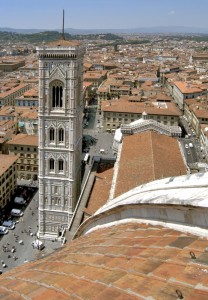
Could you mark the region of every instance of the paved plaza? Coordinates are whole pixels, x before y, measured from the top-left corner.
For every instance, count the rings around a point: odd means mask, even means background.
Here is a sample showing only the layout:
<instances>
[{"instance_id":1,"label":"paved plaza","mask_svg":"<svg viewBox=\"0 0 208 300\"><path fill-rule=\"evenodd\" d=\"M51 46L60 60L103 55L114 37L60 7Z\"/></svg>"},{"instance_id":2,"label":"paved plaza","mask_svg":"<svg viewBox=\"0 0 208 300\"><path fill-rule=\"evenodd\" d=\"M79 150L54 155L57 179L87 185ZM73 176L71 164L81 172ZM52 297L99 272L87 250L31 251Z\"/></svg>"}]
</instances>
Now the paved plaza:
<instances>
[{"instance_id":1,"label":"paved plaza","mask_svg":"<svg viewBox=\"0 0 208 300\"><path fill-rule=\"evenodd\" d=\"M56 249L61 247L61 244L58 242L47 241L43 241L45 247L43 250L33 249L31 244L36 238L36 234L38 230L38 191L28 205L24 211L23 217L16 219L17 223L15 229L9 231L9 233L5 235L0 237L0 270L5 272L17 266L30 261L38 259L53 252ZM14 253L10 251L14 246L16 250ZM7 265L3 268L3 264ZM18 243L23 240L23 243Z\"/></svg>"}]
</instances>

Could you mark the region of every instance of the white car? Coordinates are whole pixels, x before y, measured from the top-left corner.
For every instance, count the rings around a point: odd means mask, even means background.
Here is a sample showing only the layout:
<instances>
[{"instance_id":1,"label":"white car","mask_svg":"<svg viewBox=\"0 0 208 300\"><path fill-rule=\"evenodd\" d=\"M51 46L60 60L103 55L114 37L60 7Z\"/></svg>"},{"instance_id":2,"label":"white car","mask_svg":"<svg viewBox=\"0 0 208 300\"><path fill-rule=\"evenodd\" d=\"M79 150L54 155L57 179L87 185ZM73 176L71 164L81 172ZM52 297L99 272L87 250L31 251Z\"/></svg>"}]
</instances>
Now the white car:
<instances>
[{"instance_id":1,"label":"white car","mask_svg":"<svg viewBox=\"0 0 208 300\"><path fill-rule=\"evenodd\" d=\"M185 148L188 149L189 148L188 144L185 144Z\"/></svg>"},{"instance_id":2,"label":"white car","mask_svg":"<svg viewBox=\"0 0 208 300\"><path fill-rule=\"evenodd\" d=\"M8 221L4 221L2 225L7 228L12 230L13 229L15 228L15 223L13 221L9 220Z\"/></svg>"},{"instance_id":3,"label":"white car","mask_svg":"<svg viewBox=\"0 0 208 300\"><path fill-rule=\"evenodd\" d=\"M14 202L14 203L19 204L23 204L21 205L26 204L26 200L23 199L25 198L19 197L15 197Z\"/></svg>"},{"instance_id":4,"label":"white car","mask_svg":"<svg viewBox=\"0 0 208 300\"><path fill-rule=\"evenodd\" d=\"M8 233L8 229L6 227L2 226L0 226L0 235L3 235Z\"/></svg>"},{"instance_id":5,"label":"white car","mask_svg":"<svg viewBox=\"0 0 208 300\"><path fill-rule=\"evenodd\" d=\"M20 217L23 216L24 213L20 210L18 209L12 209L11 211L11 215L16 217Z\"/></svg>"},{"instance_id":6,"label":"white car","mask_svg":"<svg viewBox=\"0 0 208 300\"><path fill-rule=\"evenodd\" d=\"M189 143L189 147L192 148L193 148L193 144L191 143Z\"/></svg>"}]
</instances>

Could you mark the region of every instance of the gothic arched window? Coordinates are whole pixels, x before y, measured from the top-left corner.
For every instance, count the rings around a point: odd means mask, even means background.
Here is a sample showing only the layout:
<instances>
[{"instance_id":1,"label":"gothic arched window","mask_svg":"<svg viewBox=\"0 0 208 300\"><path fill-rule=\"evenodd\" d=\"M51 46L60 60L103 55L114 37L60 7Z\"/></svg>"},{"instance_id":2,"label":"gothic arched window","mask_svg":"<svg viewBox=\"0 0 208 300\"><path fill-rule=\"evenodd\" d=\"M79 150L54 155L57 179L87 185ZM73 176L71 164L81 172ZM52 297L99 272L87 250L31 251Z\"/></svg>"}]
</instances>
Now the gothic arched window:
<instances>
[{"instance_id":1,"label":"gothic arched window","mask_svg":"<svg viewBox=\"0 0 208 300\"><path fill-rule=\"evenodd\" d=\"M62 108L63 106L63 83L60 81L55 81L52 83L51 92L52 101L51 105L52 103L52 108Z\"/></svg>"},{"instance_id":2,"label":"gothic arched window","mask_svg":"<svg viewBox=\"0 0 208 300\"><path fill-rule=\"evenodd\" d=\"M64 141L64 132L63 128L60 128L58 132L58 139L59 143L63 143Z\"/></svg>"},{"instance_id":3,"label":"gothic arched window","mask_svg":"<svg viewBox=\"0 0 208 300\"><path fill-rule=\"evenodd\" d=\"M50 158L49 161L49 169L50 171L54 171L55 165L54 159L52 158Z\"/></svg>"},{"instance_id":4,"label":"gothic arched window","mask_svg":"<svg viewBox=\"0 0 208 300\"><path fill-rule=\"evenodd\" d=\"M55 132L54 128L50 128L49 133L49 138L50 142L54 142L55 140Z\"/></svg>"},{"instance_id":5,"label":"gothic arched window","mask_svg":"<svg viewBox=\"0 0 208 300\"><path fill-rule=\"evenodd\" d=\"M58 168L59 172L63 172L64 168L64 162L61 158L58 162Z\"/></svg>"}]
</instances>

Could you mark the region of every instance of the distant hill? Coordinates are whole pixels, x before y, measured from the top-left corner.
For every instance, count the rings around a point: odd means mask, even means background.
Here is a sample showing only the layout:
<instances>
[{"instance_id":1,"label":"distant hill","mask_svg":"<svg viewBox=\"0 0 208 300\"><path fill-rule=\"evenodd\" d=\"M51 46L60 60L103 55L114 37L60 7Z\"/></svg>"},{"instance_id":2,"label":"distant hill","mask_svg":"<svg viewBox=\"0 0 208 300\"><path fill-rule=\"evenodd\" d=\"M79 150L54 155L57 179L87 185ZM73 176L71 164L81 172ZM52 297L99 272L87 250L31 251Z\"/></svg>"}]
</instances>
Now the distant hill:
<instances>
[{"instance_id":1,"label":"distant hill","mask_svg":"<svg viewBox=\"0 0 208 300\"><path fill-rule=\"evenodd\" d=\"M9 42L7 41L14 42L21 42L32 43L36 44L44 42L49 42L60 39L60 32L56 31L46 31L35 33L21 33L10 31L0 31L0 42ZM114 34L110 33L108 33L100 35L96 34L80 35L73 35L65 32L65 36L67 40L71 40L73 39L80 40L88 38L88 39L93 40L99 39L103 40L112 41L121 41L124 39L123 38Z\"/></svg>"},{"instance_id":2,"label":"distant hill","mask_svg":"<svg viewBox=\"0 0 208 300\"><path fill-rule=\"evenodd\" d=\"M71 34L71 35L98 34L106 33L119 34L124 33L128 34L139 33L153 34L158 33L169 33L178 34L176 33L185 34L193 33L198 34L196 33L203 34L208 34L208 28L187 27L183 26L157 26L155 27L150 27L123 29L79 29L67 28L66 27L65 32ZM24 34L31 34L48 31L53 31L60 32L60 29L49 30L47 29L24 29L4 28L0 28L0 31L13 32Z\"/></svg>"}]
</instances>

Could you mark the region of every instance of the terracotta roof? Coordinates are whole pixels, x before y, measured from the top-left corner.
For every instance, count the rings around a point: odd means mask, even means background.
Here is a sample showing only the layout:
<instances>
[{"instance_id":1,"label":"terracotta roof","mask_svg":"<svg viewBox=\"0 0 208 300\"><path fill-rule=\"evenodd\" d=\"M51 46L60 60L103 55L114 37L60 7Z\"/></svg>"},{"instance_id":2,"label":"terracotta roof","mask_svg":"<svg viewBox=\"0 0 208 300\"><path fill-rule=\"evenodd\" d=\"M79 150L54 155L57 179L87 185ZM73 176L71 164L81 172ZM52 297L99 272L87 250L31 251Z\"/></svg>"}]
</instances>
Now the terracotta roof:
<instances>
[{"instance_id":1,"label":"terracotta roof","mask_svg":"<svg viewBox=\"0 0 208 300\"><path fill-rule=\"evenodd\" d=\"M142 114L144 110L144 103L136 102L131 102L127 100L130 98L128 98L123 97L118 100L102 101L101 104L101 110L105 112L114 112L131 113ZM146 103L145 110L149 115L161 115L180 116L181 112L173 102L166 102L166 105L160 106L156 101L154 105L150 101Z\"/></svg>"},{"instance_id":2,"label":"terracotta roof","mask_svg":"<svg viewBox=\"0 0 208 300\"><path fill-rule=\"evenodd\" d=\"M179 148L178 141L174 138L159 134L153 131L149 131L124 137L123 142L116 184L115 193L115 197L120 195L139 185L158 179L173 176L179 176L187 173L185 165Z\"/></svg>"},{"instance_id":3,"label":"terracotta roof","mask_svg":"<svg viewBox=\"0 0 208 300\"><path fill-rule=\"evenodd\" d=\"M97 210L107 202L109 198L110 189L111 187L113 175L113 166L110 167L106 166L104 170L101 170L102 166L101 165L98 171L95 176L95 180L93 188L89 198L87 207L85 210L86 213L90 215L94 214Z\"/></svg>"},{"instance_id":4,"label":"terracotta roof","mask_svg":"<svg viewBox=\"0 0 208 300\"><path fill-rule=\"evenodd\" d=\"M30 97L34 97L38 98L39 94L39 92L37 88L33 88L27 91L23 94L23 97L28 97L26 98Z\"/></svg>"},{"instance_id":5,"label":"terracotta roof","mask_svg":"<svg viewBox=\"0 0 208 300\"><path fill-rule=\"evenodd\" d=\"M28 84L21 84L13 88L8 91L1 93L0 94L0 98L2 98L2 99L19 90L23 88L28 86Z\"/></svg>"},{"instance_id":6,"label":"terracotta roof","mask_svg":"<svg viewBox=\"0 0 208 300\"><path fill-rule=\"evenodd\" d=\"M14 106L4 106L0 108L0 115L3 116L7 116L11 117L18 116L18 118L24 116L24 117L31 114L31 113L34 114L35 119L39 118L38 117L37 108L36 106L34 109L32 107Z\"/></svg>"},{"instance_id":7,"label":"terracotta roof","mask_svg":"<svg viewBox=\"0 0 208 300\"><path fill-rule=\"evenodd\" d=\"M17 134L19 135L14 136L12 140L8 141L7 144L14 145L23 145L34 146L38 146L38 136L34 135L21 134Z\"/></svg>"},{"instance_id":8,"label":"terracotta roof","mask_svg":"<svg viewBox=\"0 0 208 300\"><path fill-rule=\"evenodd\" d=\"M70 40L66 40L60 39L61 40L54 41L47 44L47 46L52 47L50 46L54 47L58 47L60 46L67 47L71 47L72 45L72 47L80 45L80 42L72 40L68 41Z\"/></svg>"},{"instance_id":9,"label":"terracotta roof","mask_svg":"<svg viewBox=\"0 0 208 300\"><path fill-rule=\"evenodd\" d=\"M90 299L99 300L113 299L124 300L147 299L167 300L178 299L179 293L187 300L208 300L208 294L208 256L206 250L208 240L162 227L136 223L117 224L117 225L107 228L100 229L66 244L61 251L57 251L51 255L36 261L25 264L1 275L0 280L0 292L1 300L16 299L46 300L51 299Z\"/></svg>"},{"instance_id":10,"label":"terracotta roof","mask_svg":"<svg viewBox=\"0 0 208 300\"><path fill-rule=\"evenodd\" d=\"M11 166L17 161L18 157L19 156L13 155L0 154L0 176Z\"/></svg>"},{"instance_id":11,"label":"terracotta roof","mask_svg":"<svg viewBox=\"0 0 208 300\"><path fill-rule=\"evenodd\" d=\"M185 82L179 81L175 81L174 84L181 92L185 94L188 93L201 93L202 91L202 89L196 85Z\"/></svg>"}]
</instances>

